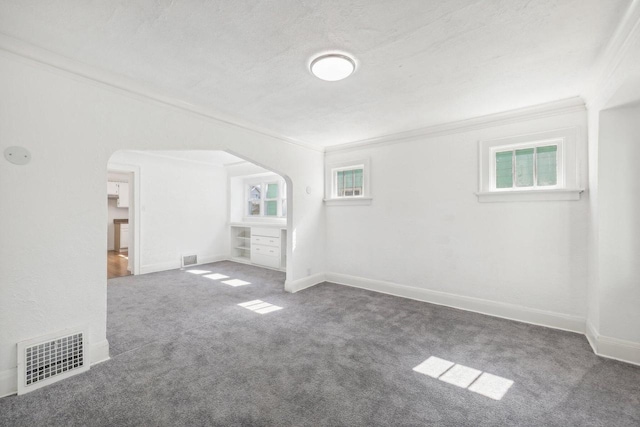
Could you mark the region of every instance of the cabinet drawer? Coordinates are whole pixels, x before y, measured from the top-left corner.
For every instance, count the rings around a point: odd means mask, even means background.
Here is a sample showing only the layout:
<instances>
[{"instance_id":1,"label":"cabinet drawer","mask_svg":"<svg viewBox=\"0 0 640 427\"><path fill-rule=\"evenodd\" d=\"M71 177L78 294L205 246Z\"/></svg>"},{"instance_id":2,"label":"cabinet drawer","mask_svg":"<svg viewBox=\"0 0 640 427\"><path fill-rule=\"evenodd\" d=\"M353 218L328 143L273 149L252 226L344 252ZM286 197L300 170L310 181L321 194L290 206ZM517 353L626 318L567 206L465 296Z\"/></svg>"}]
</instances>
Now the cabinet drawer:
<instances>
[{"instance_id":1,"label":"cabinet drawer","mask_svg":"<svg viewBox=\"0 0 640 427\"><path fill-rule=\"evenodd\" d=\"M256 236L273 237L279 238L281 233L280 229L276 228L257 227L253 227L252 226L251 231L252 236Z\"/></svg>"},{"instance_id":2,"label":"cabinet drawer","mask_svg":"<svg viewBox=\"0 0 640 427\"><path fill-rule=\"evenodd\" d=\"M261 265L274 268L280 268L280 260L279 256L265 255L252 250L251 257L251 262L257 265Z\"/></svg>"},{"instance_id":3,"label":"cabinet drawer","mask_svg":"<svg viewBox=\"0 0 640 427\"><path fill-rule=\"evenodd\" d=\"M255 254L259 254L267 256L275 257L279 257L280 255L280 249L277 247L262 245L252 245L251 250L253 256L254 252Z\"/></svg>"},{"instance_id":4,"label":"cabinet drawer","mask_svg":"<svg viewBox=\"0 0 640 427\"><path fill-rule=\"evenodd\" d=\"M251 240L252 247L254 245L266 245L275 247L279 248L280 246L280 238L278 237L260 236L252 235Z\"/></svg>"}]
</instances>

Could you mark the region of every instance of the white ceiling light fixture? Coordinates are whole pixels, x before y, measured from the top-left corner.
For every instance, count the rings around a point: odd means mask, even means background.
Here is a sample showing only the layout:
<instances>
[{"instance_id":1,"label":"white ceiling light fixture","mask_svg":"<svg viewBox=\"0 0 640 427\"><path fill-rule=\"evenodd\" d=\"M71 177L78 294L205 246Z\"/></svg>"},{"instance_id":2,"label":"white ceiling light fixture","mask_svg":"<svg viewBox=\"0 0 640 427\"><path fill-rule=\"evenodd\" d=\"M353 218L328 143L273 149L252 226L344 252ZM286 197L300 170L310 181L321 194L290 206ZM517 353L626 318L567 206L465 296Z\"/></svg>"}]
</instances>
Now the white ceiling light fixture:
<instances>
[{"instance_id":1,"label":"white ceiling light fixture","mask_svg":"<svg viewBox=\"0 0 640 427\"><path fill-rule=\"evenodd\" d=\"M315 76L326 81L339 81L349 76L354 72L356 67L355 62L352 58L343 54L332 53L322 55L316 58L311 62L310 69Z\"/></svg>"}]
</instances>

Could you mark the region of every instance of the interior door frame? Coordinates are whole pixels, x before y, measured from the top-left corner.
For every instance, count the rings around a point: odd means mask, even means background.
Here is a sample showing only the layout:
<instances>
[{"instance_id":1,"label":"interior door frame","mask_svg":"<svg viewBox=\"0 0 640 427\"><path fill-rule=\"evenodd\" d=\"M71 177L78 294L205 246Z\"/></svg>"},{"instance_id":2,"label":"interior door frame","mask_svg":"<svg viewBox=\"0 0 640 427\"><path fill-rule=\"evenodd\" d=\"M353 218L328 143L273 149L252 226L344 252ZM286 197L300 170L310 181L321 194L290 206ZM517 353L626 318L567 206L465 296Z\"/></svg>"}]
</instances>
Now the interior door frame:
<instances>
[{"instance_id":1,"label":"interior door frame","mask_svg":"<svg viewBox=\"0 0 640 427\"><path fill-rule=\"evenodd\" d=\"M131 180L129 183L129 248L128 253L130 264L132 268L131 274L139 276L141 263L140 254L141 231L142 227L140 211L140 183L141 175L139 166L119 163L109 162L107 166L107 172L127 173L130 174Z\"/></svg>"}]
</instances>

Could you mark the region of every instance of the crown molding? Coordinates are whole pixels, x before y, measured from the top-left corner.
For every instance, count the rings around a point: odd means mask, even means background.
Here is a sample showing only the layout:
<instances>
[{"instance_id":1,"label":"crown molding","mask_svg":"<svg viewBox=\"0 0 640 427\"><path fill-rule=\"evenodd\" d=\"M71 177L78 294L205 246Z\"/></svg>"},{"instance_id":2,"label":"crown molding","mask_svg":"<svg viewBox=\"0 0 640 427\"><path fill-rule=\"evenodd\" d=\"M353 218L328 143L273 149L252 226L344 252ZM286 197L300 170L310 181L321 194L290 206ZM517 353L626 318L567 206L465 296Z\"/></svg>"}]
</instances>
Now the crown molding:
<instances>
[{"instance_id":1,"label":"crown molding","mask_svg":"<svg viewBox=\"0 0 640 427\"><path fill-rule=\"evenodd\" d=\"M350 151L372 146L385 145L417 139L460 133L468 131L503 125L526 120L530 120L585 110L585 103L580 97L576 97L544 104L452 122L361 140L326 147L318 146L286 137L251 125L240 123L228 117L222 117L217 113L203 107L191 104L169 96L163 95L160 90L122 76L81 63L7 35L0 32L0 53L8 53L33 65L68 74L85 82L145 101L156 103L191 114L257 134L261 136L276 139L303 148L318 152L325 153ZM639 4L640 0L634 0L633 5Z\"/></svg>"},{"instance_id":2,"label":"crown molding","mask_svg":"<svg viewBox=\"0 0 640 427\"><path fill-rule=\"evenodd\" d=\"M325 153L341 152L386 145L439 136L461 133L469 131L510 124L523 121L532 120L576 112L585 111L586 107L581 97L575 97L528 107L478 117L459 121L436 125L388 135L326 147Z\"/></svg>"},{"instance_id":3,"label":"crown molding","mask_svg":"<svg viewBox=\"0 0 640 427\"><path fill-rule=\"evenodd\" d=\"M640 0L633 0L605 48L599 59L594 67L584 95L588 109L602 107L617 88L613 77L626 56L632 44L640 39Z\"/></svg>"},{"instance_id":4,"label":"crown molding","mask_svg":"<svg viewBox=\"0 0 640 427\"><path fill-rule=\"evenodd\" d=\"M301 141L289 138L255 126L251 124L242 123L230 117L223 116L219 113L205 107L192 104L173 97L162 94L162 90L129 78L79 62L5 34L0 32L0 53L7 53L26 61L33 65L72 75L84 82L134 97L140 100L156 103L213 121L271 138L296 146L318 152L324 152L323 148Z\"/></svg>"}]
</instances>

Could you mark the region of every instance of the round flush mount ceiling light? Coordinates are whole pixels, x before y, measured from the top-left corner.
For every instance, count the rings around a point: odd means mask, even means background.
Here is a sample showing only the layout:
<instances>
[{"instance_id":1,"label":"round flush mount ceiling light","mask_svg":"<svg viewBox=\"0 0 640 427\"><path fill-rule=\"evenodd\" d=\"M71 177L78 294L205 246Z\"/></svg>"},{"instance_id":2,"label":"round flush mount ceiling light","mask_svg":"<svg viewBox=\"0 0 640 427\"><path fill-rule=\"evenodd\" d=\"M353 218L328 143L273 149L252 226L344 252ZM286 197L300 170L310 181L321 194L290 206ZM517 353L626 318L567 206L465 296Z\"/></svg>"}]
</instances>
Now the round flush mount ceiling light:
<instances>
[{"instance_id":1,"label":"round flush mount ceiling light","mask_svg":"<svg viewBox=\"0 0 640 427\"><path fill-rule=\"evenodd\" d=\"M310 67L311 72L317 77L326 81L336 81L341 80L351 75L356 70L355 61L351 58L343 54L332 53L319 56L312 61Z\"/></svg>"}]
</instances>

